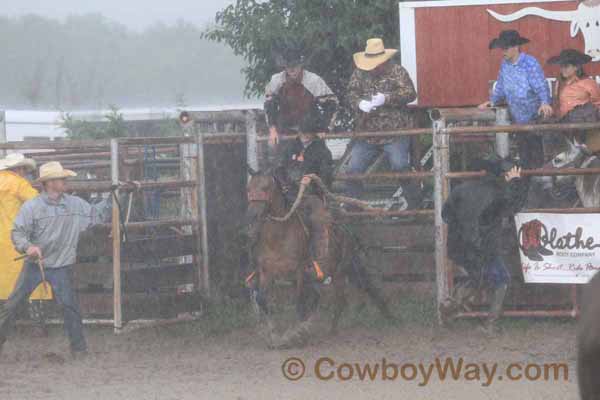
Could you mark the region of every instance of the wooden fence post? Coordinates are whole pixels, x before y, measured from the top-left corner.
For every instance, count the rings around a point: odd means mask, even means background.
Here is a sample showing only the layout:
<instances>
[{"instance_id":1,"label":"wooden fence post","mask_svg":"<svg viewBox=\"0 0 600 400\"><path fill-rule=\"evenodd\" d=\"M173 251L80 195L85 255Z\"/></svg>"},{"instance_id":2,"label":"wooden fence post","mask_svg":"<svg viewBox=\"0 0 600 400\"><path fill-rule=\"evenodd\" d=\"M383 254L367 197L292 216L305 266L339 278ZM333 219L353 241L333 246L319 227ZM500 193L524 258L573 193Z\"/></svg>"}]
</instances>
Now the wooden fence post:
<instances>
[{"instance_id":1,"label":"wooden fence post","mask_svg":"<svg viewBox=\"0 0 600 400\"><path fill-rule=\"evenodd\" d=\"M195 128L197 160L196 158L197 178L197 190L198 194L197 203L200 228L200 234L198 238L198 246L201 250L202 254L202 258L199 266L200 286L206 296L210 298L210 273L209 266L210 259L208 241L207 201L206 188L205 162L204 149L204 133Z\"/></svg>"},{"instance_id":2,"label":"wooden fence post","mask_svg":"<svg viewBox=\"0 0 600 400\"><path fill-rule=\"evenodd\" d=\"M437 290L437 304L438 321L441 325L441 316L439 312L440 305L449 295L447 248L447 229L442 217L442 208L444 203L448 196L448 182L446 175L449 169L449 135L444 132L446 125L445 119L441 119L433 121L434 168L434 193L435 215L435 258Z\"/></svg>"},{"instance_id":3,"label":"wooden fence post","mask_svg":"<svg viewBox=\"0 0 600 400\"><path fill-rule=\"evenodd\" d=\"M115 332L118 333L122 328L122 308L121 275L121 242L120 211L118 202L119 190L114 190L112 197L112 227L113 249L113 315ZM119 186L119 144L117 139L111 139L110 143L111 155L111 180L113 187Z\"/></svg>"}]
</instances>

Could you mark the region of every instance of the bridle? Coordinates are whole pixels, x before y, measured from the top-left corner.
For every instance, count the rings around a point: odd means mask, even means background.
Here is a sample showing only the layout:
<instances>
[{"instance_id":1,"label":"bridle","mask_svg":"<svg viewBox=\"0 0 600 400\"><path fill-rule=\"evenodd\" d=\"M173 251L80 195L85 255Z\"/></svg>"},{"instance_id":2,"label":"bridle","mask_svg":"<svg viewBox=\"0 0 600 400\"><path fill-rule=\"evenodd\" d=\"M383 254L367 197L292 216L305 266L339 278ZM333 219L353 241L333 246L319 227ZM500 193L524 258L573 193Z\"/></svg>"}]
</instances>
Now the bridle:
<instances>
[{"instance_id":1,"label":"bridle","mask_svg":"<svg viewBox=\"0 0 600 400\"><path fill-rule=\"evenodd\" d=\"M267 205L264 212L256 218L261 221L268 219L269 215L270 205L272 202L273 195L273 191L277 185L277 180L273 177L271 177L273 185L269 191L259 190L248 190L247 195L248 203L266 203Z\"/></svg>"}]
</instances>

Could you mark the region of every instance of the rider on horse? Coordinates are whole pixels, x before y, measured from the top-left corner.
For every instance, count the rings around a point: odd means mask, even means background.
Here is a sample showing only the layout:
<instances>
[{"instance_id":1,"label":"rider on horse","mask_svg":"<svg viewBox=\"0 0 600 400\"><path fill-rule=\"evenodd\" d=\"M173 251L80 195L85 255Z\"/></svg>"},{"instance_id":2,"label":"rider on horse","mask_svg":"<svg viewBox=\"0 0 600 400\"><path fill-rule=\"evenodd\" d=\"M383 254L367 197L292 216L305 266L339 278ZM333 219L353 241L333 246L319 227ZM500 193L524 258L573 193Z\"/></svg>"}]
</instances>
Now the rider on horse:
<instances>
[{"instance_id":1,"label":"rider on horse","mask_svg":"<svg viewBox=\"0 0 600 400\"><path fill-rule=\"evenodd\" d=\"M318 186L312 182L310 175L317 175L326 186L330 188L333 178L333 161L332 154L326 145L325 141L317 135L318 126L315 119L315 113L309 113L301 122L297 132L298 136L283 153L279 165L275 171L275 178L280 185L289 204L293 203L297 197L301 185L305 185L306 189L298 210L301 220L310 239L310 252L314 275L317 281L325 281L325 273L331 270L329 257L330 231L332 218L326 206L324 194Z\"/></svg>"}]
</instances>

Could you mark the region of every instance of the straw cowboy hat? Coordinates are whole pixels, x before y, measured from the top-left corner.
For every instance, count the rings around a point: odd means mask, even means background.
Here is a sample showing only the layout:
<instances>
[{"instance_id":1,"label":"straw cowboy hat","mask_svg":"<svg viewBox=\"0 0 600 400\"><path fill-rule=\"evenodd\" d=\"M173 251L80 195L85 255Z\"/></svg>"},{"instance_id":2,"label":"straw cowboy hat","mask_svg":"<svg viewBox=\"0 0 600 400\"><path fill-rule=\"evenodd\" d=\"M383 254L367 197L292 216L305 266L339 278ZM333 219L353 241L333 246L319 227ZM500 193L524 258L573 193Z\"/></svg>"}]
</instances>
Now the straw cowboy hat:
<instances>
[{"instance_id":1,"label":"straw cowboy hat","mask_svg":"<svg viewBox=\"0 0 600 400\"><path fill-rule=\"evenodd\" d=\"M39 172L39 177L35 182L44 182L55 179L64 179L69 177L73 177L77 176L76 172L66 169L65 170L59 162L53 161L55 162L49 162L41 166Z\"/></svg>"},{"instance_id":2,"label":"straw cowboy hat","mask_svg":"<svg viewBox=\"0 0 600 400\"><path fill-rule=\"evenodd\" d=\"M489 49L498 49L496 48L507 49L513 47L522 45L530 42L530 40L521 36L518 31L514 30L505 30L500 33L499 37L492 40L489 45Z\"/></svg>"},{"instance_id":3,"label":"straw cowboy hat","mask_svg":"<svg viewBox=\"0 0 600 400\"><path fill-rule=\"evenodd\" d=\"M26 158L23 154L17 153L12 153L8 155L3 159L0 159L0 170L14 169L15 168L24 167L31 171L36 169L36 163L34 160Z\"/></svg>"},{"instance_id":4,"label":"straw cowboy hat","mask_svg":"<svg viewBox=\"0 0 600 400\"><path fill-rule=\"evenodd\" d=\"M592 61L592 57L581 52L575 49L568 49L561 51L560 55L552 57L548 60L548 64L557 65L567 65L580 66L588 63Z\"/></svg>"},{"instance_id":5,"label":"straw cowboy hat","mask_svg":"<svg viewBox=\"0 0 600 400\"><path fill-rule=\"evenodd\" d=\"M367 40L365 51L356 53L353 56L356 67L365 71L370 71L375 69L375 68L391 59L398 51L394 49L386 49L383 40L379 38L374 38Z\"/></svg>"}]
</instances>

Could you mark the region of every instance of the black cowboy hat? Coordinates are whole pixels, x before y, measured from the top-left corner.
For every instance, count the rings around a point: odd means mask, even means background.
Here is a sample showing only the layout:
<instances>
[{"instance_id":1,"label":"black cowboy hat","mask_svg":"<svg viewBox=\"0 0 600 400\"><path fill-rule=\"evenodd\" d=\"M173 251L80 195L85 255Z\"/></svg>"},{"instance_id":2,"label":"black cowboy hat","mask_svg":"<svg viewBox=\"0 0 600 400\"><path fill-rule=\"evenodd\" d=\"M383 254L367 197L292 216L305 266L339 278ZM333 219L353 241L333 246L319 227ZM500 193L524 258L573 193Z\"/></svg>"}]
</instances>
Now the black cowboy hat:
<instances>
[{"instance_id":1,"label":"black cowboy hat","mask_svg":"<svg viewBox=\"0 0 600 400\"><path fill-rule=\"evenodd\" d=\"M293 48L289 48L282 51L278 57L277 63L278 63L280 67L285 68L290 67L303 66L305 62L305 57L300 49Z\"/></svg>"},{"instance_id":2,"label":"black cowboy hat","mask_svg":"<svg viewBox=\"0 0 600 400\"><path fill-rule=\"evenodd\" d=\"M519 46L530 42L530 40L526 38L520 36L519 32L515 30L505 30L500 33L499 37L492 40L489 45L489 48L492 49L500 48L505 49L512 47Z\"/></svg>"},{"instance_id":3,"label":"black cowboy hat","mask_svg":"<svg viewBox=\"0 0 600 400\"><path fill-rule=\"evenodd\" d=\"M496 156L489 158L475 159L471 164L470 169L473 171L485 171L493 175L497 176L501 176L508 172L514 167L519 165L517 161L509 157L505 158L501 158Z\"/></svg>"},{"instance_id":4,"label":"black cowboy hat","mask_svg":"<svg viewBox=\"0 0 600 400\"><path fill-rule=\"evenodd\" d=\"M592 57L581 52L575 49L568 49L561 51L560 55L552 57L548 60L548 64L559 65L571 65L578 66L586 64L592 61Z\"/></svg>"}]
</instances>

